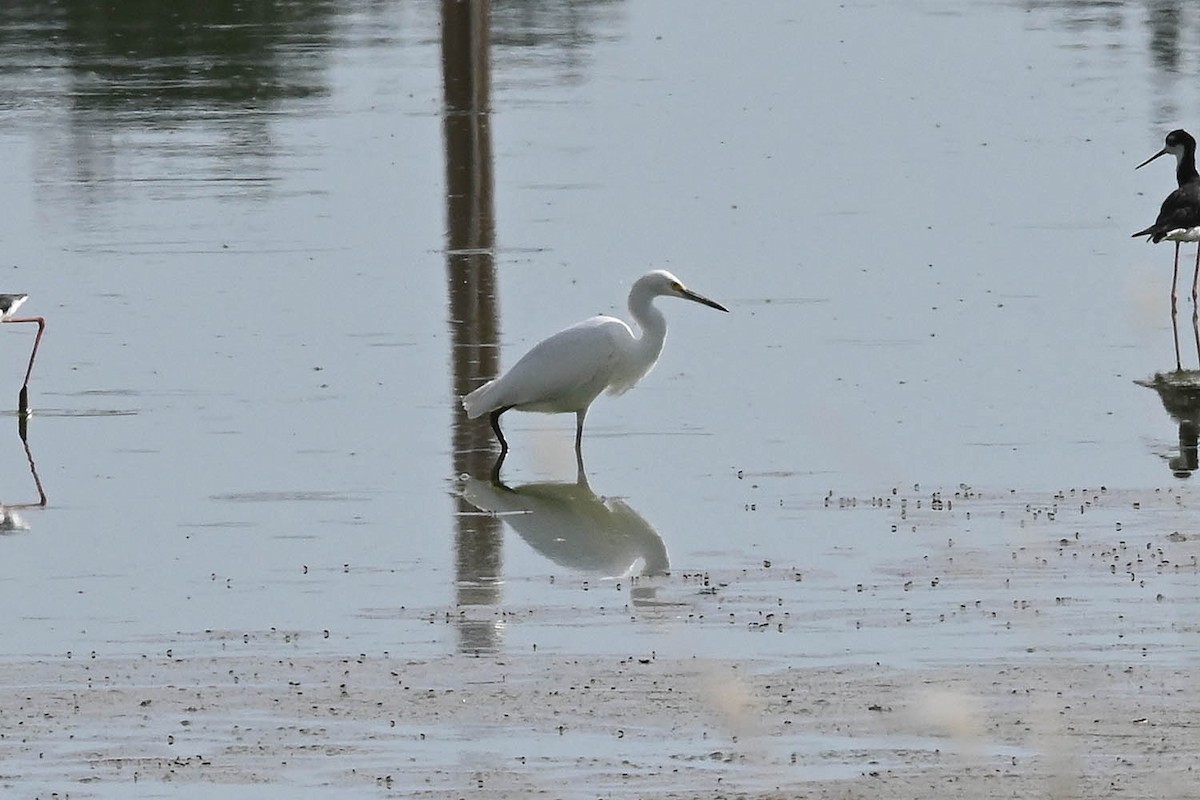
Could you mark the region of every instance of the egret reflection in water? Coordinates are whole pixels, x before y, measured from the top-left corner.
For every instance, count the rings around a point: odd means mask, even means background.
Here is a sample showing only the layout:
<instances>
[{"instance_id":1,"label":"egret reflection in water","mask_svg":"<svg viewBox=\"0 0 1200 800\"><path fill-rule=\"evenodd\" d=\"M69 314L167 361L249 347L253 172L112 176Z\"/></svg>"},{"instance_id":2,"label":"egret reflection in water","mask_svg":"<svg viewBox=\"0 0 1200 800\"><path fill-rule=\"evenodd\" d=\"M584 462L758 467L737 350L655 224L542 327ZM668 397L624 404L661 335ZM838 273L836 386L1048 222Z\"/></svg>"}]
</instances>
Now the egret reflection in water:
<instances>
[{"instance_id":1,"label":"egret reflection in water","mask_svg":"<svg viewBox=\"0 0 1200 800\"><path fill-rule=\"evenodd\" d=\"M467 478L461 490L464 499L479 510L496 514L536 551L556 564L581 572L610 578L663 575L669 571L669 558L665 544L653 526L621 499L601 497L593 493L580 460L576 482L542 482L510 487L498 481Z\"/></svg>"}]
</instances>

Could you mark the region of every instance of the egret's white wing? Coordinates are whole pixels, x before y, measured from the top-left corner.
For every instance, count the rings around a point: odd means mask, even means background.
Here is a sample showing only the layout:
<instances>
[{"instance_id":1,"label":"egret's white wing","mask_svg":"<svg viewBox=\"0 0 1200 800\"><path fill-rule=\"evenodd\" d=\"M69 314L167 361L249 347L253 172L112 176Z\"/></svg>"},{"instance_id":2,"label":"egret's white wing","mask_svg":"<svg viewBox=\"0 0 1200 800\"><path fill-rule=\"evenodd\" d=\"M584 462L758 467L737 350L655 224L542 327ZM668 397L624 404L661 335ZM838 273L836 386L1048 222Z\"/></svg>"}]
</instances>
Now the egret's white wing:
<instances>
[{"instance_id":1,"label":"egret's white wing","mask_svg":"<svg viewBox=\"0 0 1200 800\"><path fill-rule=\"evenodd\" d=\"M475 417L499 408L513 407L529 411L568 412L585 408L610 383L624 355L634 341L632 333L625 323L613 317L597 316L563 330L540 342L527 353L504 375L467 396L463 401L471 417Z\"/></svg>"}]
</instances>

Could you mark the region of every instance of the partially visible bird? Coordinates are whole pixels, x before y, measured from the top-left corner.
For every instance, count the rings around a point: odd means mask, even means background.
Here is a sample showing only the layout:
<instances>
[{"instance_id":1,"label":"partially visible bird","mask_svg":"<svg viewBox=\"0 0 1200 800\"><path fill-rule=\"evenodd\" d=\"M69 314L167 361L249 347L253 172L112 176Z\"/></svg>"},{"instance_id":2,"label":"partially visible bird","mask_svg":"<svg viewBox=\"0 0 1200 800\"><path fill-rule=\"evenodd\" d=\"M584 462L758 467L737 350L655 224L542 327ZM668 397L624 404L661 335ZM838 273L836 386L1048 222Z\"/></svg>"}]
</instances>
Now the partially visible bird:
<instances>
[{"instance_id":1,"label":"partially visible bird","mask_svg":"<svg viewBox=\"0 0 1200 800\"><path fill-rule=\"evenodd\" d=\"M28 412L28 392L27 388L36 354L45 326L45 320L41 317L18 318L14 316L19 307L28 299L28 294L0 294L0 323L37 323L38 329L29 360L26 374L19 395L19 413L23 415Z\"/></svg>"},{"instance_id":2,"label":"partially visible bird","mask_svg":"<svg viewBox=\"0 0 1200 800\"><path fill-rule=\"evenodd\" d=\"M1177 160L1176 174L1178 187L1162 203L1158 217L1154 224L1132 235L1132 237L1148 236L1150 241L1157 243L1164 239L1175 242L1174 270L1171 294L1172 312L1176 307L1179 247L1181 242L1200 242L1200 175L1197 171L1195 157L1197 144L1195 139L1183 129L1177 129L1167 134L1164 148L1137 166L1137 170L1163 155L1174 155ZM1198 247L1192 294L1193 302L1197 301L1197 285L1200 281L1200 247Z\"/></svg>"},{"instance_id":3,"label":"partially visible bird","mask_svg":"<svg viewBox=\"0 0 1200 800\"><path fill-rule=\"evenodd\" d=\"M1187 132L1181 129L1177 129L1170 132L1165 138L1164 147L1158 152L1135 167L1135 171L1164 155L1174 155L1177 161L1177 184L1181 186L1200 177L1196 167L1195 156L1197 144L1195 139Z\"/></svg>"},{"instance_id":4,"label":"partially visible bird","mask_svg":"<svg viewBox=\"0 0 1200 800\"><path fill-rule=\"evenodd\" d=\"M728 311L722 305L686 288L678 278L664 270L647 272L632 285L628 300L629 311L642 331L638 337L624 321L610 316L595 316L563 330L538 343L503 375L474 390L463 398L462 404L471 420L487 413L501 447L501 460L509 448L498 422L502 414L511 409L547 413L575 412L576 418L575 450L580 451L584 420L590 405L603 390L616 396L630 389L653 368L662 349L666 335L666 319L652 302L657 296L670 296L690 300L721 311Z\"/></svg>"},{"instance_id":5,"label":"partially visible bird","mask_svg":"<svg viewBox=\"0 0 1200 800\"><path fill-rule=\"evenodd\" d=\"M29 530L29 526L15 510L0 503L0 533L9 533Z\"/></svg>"}]
</instances>

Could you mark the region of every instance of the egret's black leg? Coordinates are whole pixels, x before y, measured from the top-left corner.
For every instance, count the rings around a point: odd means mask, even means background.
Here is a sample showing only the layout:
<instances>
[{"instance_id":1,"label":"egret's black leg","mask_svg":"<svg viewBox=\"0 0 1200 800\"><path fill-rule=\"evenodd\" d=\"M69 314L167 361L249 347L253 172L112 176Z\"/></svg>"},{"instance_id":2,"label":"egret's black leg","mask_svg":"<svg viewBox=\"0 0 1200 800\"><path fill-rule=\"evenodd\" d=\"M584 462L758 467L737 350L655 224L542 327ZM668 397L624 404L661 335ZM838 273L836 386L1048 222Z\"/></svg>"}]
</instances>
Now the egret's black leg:
<instances>
[{"instance_id":1,"label":"egret's black leg","mask_svg":"<svg viewBox=\"0 0 1200 800\"><path fill-rule=\"evenodd\" d=\"M577 449L576 451L577 467L577 485L591 492L587 477L583 459L581 451Z\"/></svg>"},{"instance_id":2,"label":"egret's black leg","mask_svg":"<svg viewBox=\"0 0 1200 800\"><path fill-rule=\"evenodd\" d=\"M500 479L500 472L505 459L505 454L503 451L498 457L495 462L492 469L491 478L492 483L498 486L503 486L503 485Z\"/></svg>"},{"instance_id":3,"label":"egret's black leg","mask_svg":"<svg viewBox=\"0 0 1200 800\"><path fill-rule=\"evenodd\" d=\"M575 442L575 449L577 454L581 454L581 445L584 421L587 413L587 408L578 410L576 413L577 419L577 428Z\"/></svg>"},{"instance_id":4,"label":"egret's black leg","mask_svg":"<svg viewBox=\"0 0 1200 800\"><path fill-rule=\"evenodd\" d=\"M501 446L501 461L508 451L508 446L501 429L499 420L501 415L511 408L511 406L498 409L492 412L489 417L491 426L494 431Z\"/></svg>"}]
</instances>

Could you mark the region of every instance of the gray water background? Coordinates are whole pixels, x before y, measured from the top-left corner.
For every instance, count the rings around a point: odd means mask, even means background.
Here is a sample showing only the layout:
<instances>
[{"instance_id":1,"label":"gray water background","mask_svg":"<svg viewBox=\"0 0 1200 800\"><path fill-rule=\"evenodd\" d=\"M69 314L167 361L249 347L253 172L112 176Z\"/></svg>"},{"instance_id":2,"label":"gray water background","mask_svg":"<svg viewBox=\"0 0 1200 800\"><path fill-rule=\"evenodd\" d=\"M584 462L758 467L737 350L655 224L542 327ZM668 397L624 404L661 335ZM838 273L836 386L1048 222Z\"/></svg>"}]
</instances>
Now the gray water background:
<instances>
[{"instance_id":1,"label":"gray water background","mask_svg":"<svg viewBox=\"0 0 1200 800\"><path fill-rule=\"evenodd\" d=\"M29 529L0 537L1 656L211 652L231 647L346 652L693 652L808 661L920 662L1028 647L1024 634L998 640L993 622L965 621L950 636L858 631L847 619L859 584L890 586L897 569L958 534L984 548L1031 534L999 516L949 533L935 525L897 536L894 511L838 514L824 500L976 491L1049 501L1059 491L1107 488L1190 501L1195 492L1167 463L1180 454L1176 422L1137 380L1175 366L1168 296L1171 251L1128 238L1151 221L1174 180L1166 158L1134 173L1172 127L1196 125L1200 24L1186 5L1050 2L704 3L688 9L660 2L493 3L490 33L485 153L475 153L485 230L456 229L457 194L447 179L463 166L443 61L441 6L433 2L219 3L188 13L140 2L109 15L67 2L6 4L0 15L3 290L30 292L25 310L49 322L34 373L27 440L48 504L17 510ZM623 315L629 283L648 268L665 268L730 308L729 315L663 299L671 333L658 368L629 394L594 405L583 447L591 490L632 510L642 542L660 540L677 583L638 592L613 567L552 558L503 518L478 512L462 495L493 457L487 425L463 420L455 381L498 353L501 369L543 336L594 312ZM743 624L678 627L702 575L768 569L820 577L820 582L765 579L764 602L788 601L798 634L750 640ZM503 473L508 485L574 482L570 417L506 416L513 451ZM0 499L19 506L39 499L20 438L0 449ZM0 362L14 405L32 328L4 327ZM495 291L474 295L486 323L467 331L453 292L464 274L488 276ZM1012 602L1011 588L960 585L963 597ZM1185 366L1196 366L1187 300L1180 316ZM1195 599L1192 575L1161 578L1175 597ZM1081 591L1122 603L1120 590L1097 585ZM1126 502L1104 523L1131 525ZM1125 610L1152 620L1153 604ZM1148 520L1137 535L1167 532Z\"/></svg>"}]
</instances>

